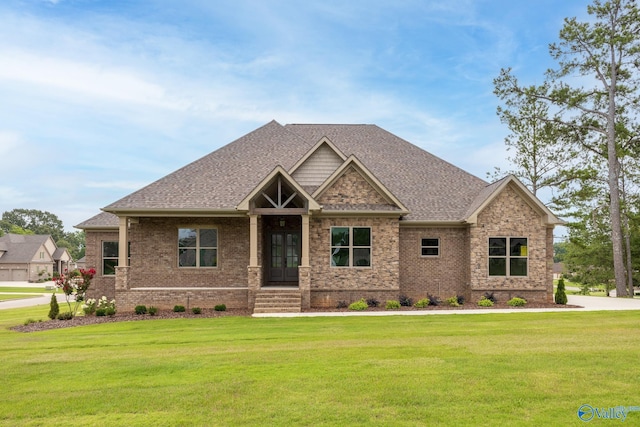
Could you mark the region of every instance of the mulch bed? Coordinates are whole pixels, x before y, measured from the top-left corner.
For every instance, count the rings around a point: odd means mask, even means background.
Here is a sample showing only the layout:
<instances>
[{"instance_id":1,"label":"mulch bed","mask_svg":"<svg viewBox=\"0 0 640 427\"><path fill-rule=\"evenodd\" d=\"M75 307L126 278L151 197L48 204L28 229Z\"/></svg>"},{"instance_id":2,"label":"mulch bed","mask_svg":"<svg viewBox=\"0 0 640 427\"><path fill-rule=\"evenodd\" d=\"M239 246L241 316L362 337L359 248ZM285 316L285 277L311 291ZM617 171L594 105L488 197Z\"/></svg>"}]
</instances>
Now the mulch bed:
<instances>
[{"instance_id":1,"label":"mulch bed","mask_svg":"<svg viewBox=\"0 0 640 427\"><path fill-rule=\"evenodd\" d=\"M71 327L125 321L134 321L164 319L191 318L214 318L232 316L251 316L251 310L245 309L228 309L224 311L215 311L211 309L203 309L202 314L193 314L189 312L176 313L170 310L160 311L155 315L137 315L133 313L117 313L113 316L78 316L71 320L49 320L11 327L10 329L20 332L32 332ZM457 307L452 307L447 305L431 306L425 308L403 307L392 311L442 311L478 309L511 309L516 308L523 311L534 308L582 308L575 305L559 305L552 303L529 303L524 307L512 307L504 303L498 303L491 307L480 307L475 304L467 304ZM303 312L351 312L346 308L313 308L303 310ZM371 312L388 310L383 307L370 307L366 311Z\"/></svg>"}]
</instances>

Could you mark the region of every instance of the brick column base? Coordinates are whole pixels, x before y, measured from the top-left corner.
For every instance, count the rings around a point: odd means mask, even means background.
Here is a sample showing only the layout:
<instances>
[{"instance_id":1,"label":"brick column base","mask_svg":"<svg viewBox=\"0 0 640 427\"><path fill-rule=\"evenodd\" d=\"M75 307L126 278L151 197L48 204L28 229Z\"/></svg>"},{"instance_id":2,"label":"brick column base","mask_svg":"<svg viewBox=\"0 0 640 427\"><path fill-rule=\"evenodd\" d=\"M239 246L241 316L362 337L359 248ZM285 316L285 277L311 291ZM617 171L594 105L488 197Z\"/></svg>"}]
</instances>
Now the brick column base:
<instances>
[{"instance_id":1,"label":"brick column base","mask_svg":"<svg viewBox=\"0 0 640 427\"><path fill-rule=\"evenodd\" d=\"M255 301L257 293L260 290L262 282L262 266L249 266L248 269L248 308L252 310L254 309Z\"/></svg>"},{"instance_id":2,"label":"brick column base","mask_svg":"<svg viewBox=\"0 0 640 427\"><path fill-rule=\"evenodd\" d=\"M302 300L302 304L301 308L306 309L310 308L311 297L310 292L310 275L311 267L305 267L299 266L299 287L301 294Z\"/></svg>"}]
</instances>

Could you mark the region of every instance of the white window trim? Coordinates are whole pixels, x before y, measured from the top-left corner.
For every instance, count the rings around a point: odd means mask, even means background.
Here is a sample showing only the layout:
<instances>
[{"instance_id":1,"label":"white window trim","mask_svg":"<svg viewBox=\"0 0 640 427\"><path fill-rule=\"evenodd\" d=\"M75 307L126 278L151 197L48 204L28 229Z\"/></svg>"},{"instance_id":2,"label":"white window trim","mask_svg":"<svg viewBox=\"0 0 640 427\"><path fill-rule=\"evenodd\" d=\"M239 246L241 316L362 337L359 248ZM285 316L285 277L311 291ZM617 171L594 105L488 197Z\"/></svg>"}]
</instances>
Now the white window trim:
<instances>
[{"instance_id":1,"label":"white window trim","mask_svg":"<svg viewBox=\"0 0 640 427\"><path fill-rule=\"evenodd\" d=\"M177 235L178 237L176 241L177 249L177 265L179 269L217 269L220 264L219 250L220 244L220 231L218 227L214 226L202 226L188 225L186 226L179 226L177 229ZM196 229L196 244L195 248L196 252L196 266L180 266L180 253L179 230L181 229ZM202 249L216 249L216 266L200 266L200 261L199 250ZM216 247L200 247L200 230L216 230Z\"/></svg>"},{"instance_id":2,"label":"white window trim","mask_svg":"<svg viewBox=\"0 0 640 427\"><path fill-rule=\"evenodd\" d=\"M489 236L487 239L487 276L491 278L494 277L523 278L529 278L529 267L530 263L529 256L530 251L529 248L529 237L521 236ZM527 256L514 256L510 255L510 239L526 239L527 243ZM489 255L490 239L497 239L499 238L506 239L505 256L493 256ZM526 275L511 275L510 268L510 264L509 260L512 258L517 259L527 259L527 268ZM506 266L505 267L505 275L492 275L489 273L490 265L489 263L491 258L496 259L505 259Z\"/></svg>"},{"instance_id":3,"label":"white window trim","mask_svg":"<svg viewBox=\"0 0 640 427\"><path fill-rule=\"evenodd\" d=\"M441 239L438 237L421 237L420 240L420 256L423 258L439 258L441 253ZM436 248L439 254L435 255L423 255L422 250L426 248ZM427 246L423 245L423 240L437 240L437 246L431 246L427 245Z\"/></svg>"},{"instance_id":4,"label":"white window trim","mask_svg":"<svg viewBox=\"0 0 640 427\"><path fill-rule=\"evenodd\" d=\"M373 265L373 238L372 227L368 226L340 226L336 225L330 227L329 241L330 245L329 263L331 268L346 269L344 268L371 269ZM349 239L350 245L346 246L333 246L332 243L333 228L349 228ZM349 251L349 266L338 266L332 264L332 253L334 248L347 248ZM353 228L369 229L370 246L353 246ZM352 264L354 259L353 252L354 249L369 249L369 266L356 266Z\"/></svg>"}]
</instances>

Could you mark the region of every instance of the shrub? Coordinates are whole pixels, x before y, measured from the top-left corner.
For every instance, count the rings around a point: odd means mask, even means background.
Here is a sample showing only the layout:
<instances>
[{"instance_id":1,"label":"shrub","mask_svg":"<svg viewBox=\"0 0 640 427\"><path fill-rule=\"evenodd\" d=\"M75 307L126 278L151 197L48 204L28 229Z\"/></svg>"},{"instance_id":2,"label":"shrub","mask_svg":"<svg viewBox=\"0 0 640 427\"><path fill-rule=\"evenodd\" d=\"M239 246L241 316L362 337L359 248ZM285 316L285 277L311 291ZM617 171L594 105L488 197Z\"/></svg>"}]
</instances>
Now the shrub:
<instances>
[{"instance_id":1,"label":"shrub","mask_svg":"<svg viewBox=\"0 0 640 427\"><path fill-rule=\"evenodd\" d=\"M175 305L173 309L173 312L185 312L186 310L186 308L182 305Z\"/></svg>"},{"instance_id":2,"label":"shrub","mask_svg":"<svg viewBox=\"0 0 640 427\"><path fill-rule=\"evenodd\" d=\"M494 302L484 296L478 301L478 306L487 307L492 307L494 304Z\"/></svg>"},{"instance_id":3,"label":"shrub","mask_svg":"<svg viewBox=\"0 0 640 427\"><path fill-rule=\"evenodd\" d=\"M65 313L60 313L57 315L57 319L60 320L70 320L74 317L72 312L63 312Z\"/></svg>"},{"instance_id":4,"label":"shrub","mask_svg":"<svg viewBox=\"0 0 640 427\"><path fill-rule=\"evenodd\" d=\"M560 278L558 282L557 288L555 296L555 303L557 304L566 305L567 303L567 298L565 290L565 284L563 278Z\"/></svg>"},{"instance_id":5,"label":"shrub","mask_svg":"<svg viewBox=\"0 0 640 427\"><path fill-rule=\"evenodd\" d=\"M99 317L106 316L107 314L107 309L105 308L97 308L95 314L95 315Z\"/></svg>"},{"instance_id":6,"label":"shrub","mask_svg":"<svg viewBox=\"0 0 640 427\"><path fill-rule=\"evenodd\" d=\"M336 306L337 309L341 309L346 308L348 307L348 303L345 301L341 300L340 302L339 300Z\"/></svg>"},{"instance_id":7,"label":"shrub","mask_svg":"<svg viewBox=\"0 0 640 427\"><path fill-rule=\"evenodd\" d=\"M202 313L202 309L199 307L193 307L192 309L192 313L198 315Z\"/></svg>"},{"instance_id":8,"label":"shrub","mask_svg":"<svg viewBox=\"0 0 640 427\"><path fill-rule=\"evenodd\" d=\"M454 297L447 298L446 301L449 306L457 307L461 305L458 303L458 299L457 296L452 296Z\"/></svg>"},{"instance_id":9,"label":"shrub","mask_svg":"<svg viewBox=\"0 0 640 427\"><path fill-rule=\"evenodd\" d=\"M353 303L348 306L349 310L360 311L366 310L368 307L367 303L364 298L360 299L360 300Z\"/></svg>"},{"instance_id":10,"label":"shrub","mask_svg":"<svg viewBox=\"0 0 640 427\"><path fill-rule=\"evenodd\" d=\"M401 306L399 301L395 300L387 300L385 306L386 310L392 310L399 309Z\"/></svg>"},{"instance_id":11,"label":"shrub","mask_svg":"<svg viewBox=\"0 0 640 427\"><path fill-rule=\"evenodd\" d=\"M83 311L85 315L94 315L96 310L96 305L97 303L95 299L90 298L86 300L86 301L82 306Z\"/></svg>"},{"instance_id":12,"label":"shrub","mask_svg":"<svg viewBox=\"0 0 640 427\"><path fill-rule=\"evenodd\" d=\"M106 296L102 296L96 303L96 316L104 316L106 315L111 316L115 315L116 311L115 300L108 301ZM100 310L100 314L98 314L98 310Z\"/></svg>"},{"instance_id":13,"label":"shrub","mask_svg":"<svg viewBox=\"0 0 640 427\"><path fill-rule=\"evenodd\" d=\"M39 323L43 321L41 320L35 320L31 318L28 318L24 323L25 327L26 326L33 323Z\"/></svg>"},{"instance_id":14,"label":"shrub","mask_svg":"<svg viewBox=\"0 0 640 427\"><path fill-rule=\"evenodd\" d=\"M457 301L459 305L463 305L464 303L465 298L464 297L460 295L456 295Z\"/></svg>"},{"instance_id":15,"label":"shrub","mask_svg":"<svg viewBox=\"0 0 640 427\"><path fill-rule=\"evenodd\" d=\"M413 302L411 298L405 295L400 295L398 300L401 306L407 307L411 307L413 304Z\"/></svg>"},{"instance_id":16,"label":"shrub","mask_svg":"<svg viewBox=\"0 0 640 427\"><path fill-rule=\"evenodd\" d=\"M147 307L144 305L137 305L134 310L136 315L143 315L147 313Z\"/></svg>"},{"instance_id":17,"label":"shrub","mask_svg":"<svg viewBox=\"0 0 640 427\"><path fill-rule=\"evenodd\" d=\"M226 311L226 307L227 308L225 304L218 304L220 305L216 305L214 308L215 311Z\"/></svg>"},{"instance_id":18,"label":"shrub","mask_svg":"<svg viewBox=\"0 0 640 427\"><path fill-rule=\"evenodd\" d=\"M486 292L484 296L484 298L490 300L493 304L497 303L497 298L495 297L493 292Z\"/></svg>"},{"instance_id":19,"label":"shrub","mask_svg":"<svg viewBox=\"0 0 640 427\"><path fill-rule=\"evenodd\" d=\"M423 298L419 300L413 305L417 308L424 308L430 305L430 300L427 298Z\"/></svg>"},{"instance_id":20,"label":"shrub","mask_svg":"<svg viewBox=\"0 0 640 427\"><path fill-rule=\"evenodd\" d=\"M156 315L158 311L157 307L151 306L148 308L148 312L150 316L154 316Z\"/></svg>"},{"instance_id":21,"label":"shrub","mask_svg":"<svg viewBox=\"0 0 640 427\"><path fill-rule=\"evenodd\" d=\"M527 302L524 298L517 297L513 297L506 303L510 306L514 307L518 307L525 306Z\"/></svg>"},{"instance_id":22,"label":"shrub","mask_svg":"<svg viewBox=\"0 0 640 427\"><path fill-rule=\"evenodd\" d=\"M106 307L105 310L105 314L108 316L114 316L116 312L115 307Z\"/></svg>"},{"instance_id":23,"label":"shrub","mask_svg":"<svg viewBox=\"0 0 640 427\"><path fill-rule=\"evenodd\" d=\"M51 298L50 307L49 314L48 312L48 317L53 320L54 319L58 316L59 312L59 307L55 293L53 293Z\"/></svg>"},{"instance_id":24,"label":"shrub","mask_svg":"<svg viewBox=\"0 0 640 427\"><path fill-rule=\"evenodd\" d=\"M429 305L433 306L437 306L440 305L441 301L437 296L434 296L430 294L427 295L427 296L429 300Z\"/></svg>"},{"instance_id":25,"label":"shrub","mask_svg":"<svg viewBox=\"0 0 640 427\"><path fill-rule=\"evenodd\" d=\"M366 301L367 305L371 307L378 307L380 304L379 300L376 300L378 299L371 297L373 298L368 298Z\"/></svg>"}]
</instances>

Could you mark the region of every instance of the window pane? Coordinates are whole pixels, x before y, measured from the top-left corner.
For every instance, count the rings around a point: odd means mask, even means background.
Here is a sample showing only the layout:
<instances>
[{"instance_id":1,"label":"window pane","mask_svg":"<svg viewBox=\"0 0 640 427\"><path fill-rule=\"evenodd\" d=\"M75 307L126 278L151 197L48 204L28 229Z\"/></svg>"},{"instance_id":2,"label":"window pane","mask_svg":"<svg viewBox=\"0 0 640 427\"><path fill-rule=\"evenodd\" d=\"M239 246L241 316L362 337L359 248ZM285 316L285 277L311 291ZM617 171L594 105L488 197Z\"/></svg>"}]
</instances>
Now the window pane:
<instances>
[{"instance_id":1,"label":"window pane","mask_svg":"<svg viewBox=\"0 0 640 427\"><path fill-rule=\"evenodd\" d=\"M354 261L353 266L360 267L367 267L371 265L370 258L370 248L354 248L353 253Z\"/></svg>"},{"instance_id":2,"label":"window pane","mask_svg":"<svg viewBox=\"0 0 640 427\"><path fill-rule=\"evenodd\" d=\"M343 227L333 227L331 230L332 235L331 238L331 246L349 246L349 228Z\"/></svg>"},{"instance_id":3,"label":"window pane","mask_svg":"<svg viewBox=\"0 0 640 427\"><path fill-rule=\"evenodd\" d=\"M435 246L439 246L439 239L423 238L422 241L422 246L429 246L433 247Z\"/></svg>"},{"instance_id":4,"label":"window pane","mask_svg":"<svg viewBox=\"0 0 640 427\"><path fill-rule=\"evenodd\" d=\"M527 257L527 238L510 238L510 255L520 257L520 256Z\"/></svg>"},{"instance_id":5,"label":"window pane","mask_svg":"<svg viewBox=\"0 0 640 427\"><path fill-rule=\"evenodd\" d=\"M506 256L506 238L489 238L489 256Z\"/></svg>"},{"instance_id":6,"label":"window pane","mask_svg":"<svg viewBox=\"0 0 640 427\"><path fill-rule=\"evenodd\" d=\"M179 267L196 267L196 249L179 249Z\"/></svg>"},{"instance_id":7,"label":"window pane","mask_svg":"<svg viewBox=\"0 0 640 427\"><path fill-rule=\"evenodd\" d=\"M370 228L353 228L353 246L371 246L370 232Z\"/></svg>"},{"instance_id":8,"label":"window pane","mask_svg":"<svg viewBox=\"0 0 640 427\"><path fill-rule=\"evenodd\" d=\"M192 248L196 247L196 243L197 229L179 229L179 235L178 237L179 247L188 247Z\"/></svg>"},{"instance_id":9,"label":"window pane","mask_svg":"<svg viewBox=\"0 0 640 427\"><path fill-rule=\"evenodd\" d=\"M489 276L506 276L506 258L489 258Z\"/></svg>"},{"instance_id":10,"label":"window pane","mask_svg":"<svg viewBox=\"0 0 640 427\"><path fill-rule=\"evenodd\" d=\"M331 263L332 266L349 266L349 248L332 248Z\"/></svg>"},{"instance_id":11,"label":"window pane","mask_svg":"<svg viewBox=\"0 0 640 427\"><path fill-rule=\"evenodd\" d=\"M103 275L115 275L115 268L117 265L117 259L104 259L103 262Z\"/></svg>"},{"instance_id":12,"label":"window pane","mask_svg":"<svg viewBox=\"0 0 640 427\"><path fill-rule=\"evenodd\" d=\"M510 276L527 276L527 258L510 258Z\"/></svg>"},{"instance_id":13,"label":"window pane","mask_svg":"<svg viewBox=\"0 0 640 427\"><path fill-rule=\"evenodd\" d=\"M200 247L213 248L217 247L217 229L200 229Z\"/></svg>"},{"instance_id":14,"label":"window pane","mask_svg":"<svg viewBox=\"0 0 640 427\"><path fill-rule=\"evenodd\" d=\"M422 256L437 256L439 255L439 251L437 247L423 247L422 250Z\"/></svg>"},{"instance_id":15,"label":"window pane","mask_svg":"<svg viewBox=\"0 0 640 427\"><path fill-rule=\"evenodd\" d=\"M200 249L200 267L213 267L217 266L217 249Z\"/></svg>"},{"instance_id":16,"label":"window pane","mask_svg":"<svg viewBox=\"0 0 640 427\"><path fill-rule=\"evenodd\" d=\"M118 257L118 244L117 240L116 242L110 241L112 242L103 242L103 257L111 258L116 257Z\"/></svg>"}]
</instances>

